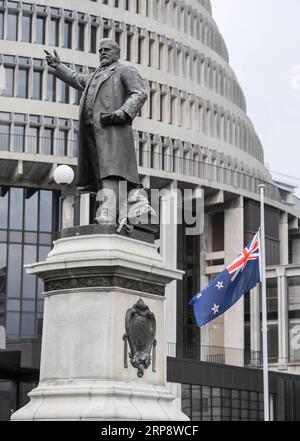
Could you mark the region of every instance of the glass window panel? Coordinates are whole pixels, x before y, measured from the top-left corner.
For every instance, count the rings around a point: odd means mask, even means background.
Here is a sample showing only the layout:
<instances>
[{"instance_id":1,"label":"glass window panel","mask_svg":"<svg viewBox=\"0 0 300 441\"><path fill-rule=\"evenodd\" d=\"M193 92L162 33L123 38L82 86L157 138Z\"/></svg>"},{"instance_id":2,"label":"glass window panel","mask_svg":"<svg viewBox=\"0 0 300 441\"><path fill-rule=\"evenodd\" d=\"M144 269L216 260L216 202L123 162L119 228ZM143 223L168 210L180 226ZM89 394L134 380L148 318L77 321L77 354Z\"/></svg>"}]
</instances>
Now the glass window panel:
<instances>
[{"instance_id":1,"label":"glass window panel","mask_svg":"<svg viewBox=\"0 0 300 441\"><path fill-rule=\"evenodd\" d=\"M54 18L51 18L50 23L50 45L57 46L58 46L59 38L59 20Z\"/></svg>"},{"instance_id":2,"label":"glass window panel","mask_svg":"<svg viewBox=\"0 0 300 441\"><path fill-rule=\"evenodd\" d=\"M3 39L4 37L4 13L2 10L0 13L0 39Z\"/></svg>"},{"instance_id":3,"label":"glass window panel","mask_svg":"<svg viewBox=\"0 0 300 441\"><path fill-rule=\"evenodd\" d=\"M70 87L66 84L67 83L61 82L61 102L64 103L68 104L69 103L70 89Z\"/></svg>"},{"instance_id":4,"label":"glass window panel","mask_svg":"<svg viewBox=\"0 0 300 441\"><path fill-rule=\"evenodd\" d=\"M24 337L34 337L35 335L35 325L36 319L35 314L29 313L23 313L21 316L21 336Z\"/></svg>"},{"instance_id":5,"label":"glass window panel","mask_svg":"<svg viewBox=\"0 0 300 441\"><path fill-rule=\"evenodd\" d=\"M63 47L71 49L72 45L72 22L70 21L65 21L64 24L64 42Z\"/></svg>"},{"instance_id":6,"label":"glass window panel","mask_svg":"<svg viewBox=\"0 0 300 441\"><path fill-rule=\"evenodd\" d=\"M22 303L22 311L27 312L35 312L35 300L24 300Z\"/></svg>"},{"instance_id":7,"label":"glass window panel","mask_svg":"<svg viewBox=\"0 0 300 441\"><path fill-rule=\"evenodd\" d=\"M25 232L24 237L24 243L31 244L36 244L37 242L37 233L31 233Z\"/></svg>"},{"instance_id":8,"label":"glass window panel","mask_svg":"<svg viewBox=\"0 0 300 441\"><path fill-rule=\"evenodd\" d=\"M25 212L24 229L27 230L32 231L36 231L38 226L38 192L35 192L30 198L26 199L25 200Z\"/></svg>"},{"instance_id":9,"label":"glass window panel","mask_svg":"<svg viewBox=\"0 0 300 441\"><path fill-rule=\"evenodd\" d=\"M8 151L9 149L9 131L10 127L9 124L6 124L0 123L0 150L3 151Z\"/></svg>"},{"instance_id":10,"label":"glass window panel","mask_svg":"<svg viewBox=\"0 0 300 441\"><path fill-rule=\"evenodd\" d=\"M45 17L38 16L36 19L36 42L39 44L45 44Z\"/></svg>"},{"instance_id":11,"label":"glass window panel","mask_svg":"<svg viewBox=\"0 0 300 441\"><path fill-rule=\"evenodd\" d=\"M7 282L7 296L10 298L20 298L21 285L22 263L22 245L12 244L9 247L8 271Z\"/></svg>"},{"instance_id":12,"label":"glass window panel","mask_svg":"<svg viewBox=\"0 0 300 441\"><path fill-rule=\"evenodd\" d=\"M45 128L44 130L43 149L41 153L44 154L53 154L54 133L54 130L51 128Z\"/></svg>"},{"instance_id":13,"label":"glass window panel","mask_svg":"<svg viewBox=\"0 0 300 441\"><path fill-rule=\"evenodd\" d=\"M32 16L27 14L23 14L22 19L22 41L27 42L31 42L32 37L31 26L32 20Z\"/></svg>"},{"instance_id":14,"label":"glass window panel","mask_svg":"<svg viewBox=\"0 0 300 441\"><path fill-rule=\"evenodd\" d=\"M84 40L85 28L85 24L83 23L78 23L77 36L77 49L81 50L82 52L84 49Z\"/></svg>"},{"instance_id":15,"label":"glass window panel","mask_svg":"<svg viewBox=\"0 0 300 441\"><path fill-rule=\"evenodd\" d=\"M36 295L36 277L32 275L26 274L25 269L23 271L23 298L30 299L35 299ZM23 260L24 260L23 264L25 265L35 263L37 260L37 250L36 246L32 245L25 245L24 248L24 256Z\"/></svg>"},{"instance_id":16,"label":"glass window panel","mask_svg":"<svg viewBox=\"0 0 300 441\"><path fill-rule=\"evenodd\" d=\"M59 130L58 150L57 153L58 156L67 156L68 152L68 131L66 130Z\"/></svg>"},{"instance_id":17,"label":"glass window panel","mask_svg":"<svg viewBox=\"0 0 300 441\"><path fill-rule=\"evenodd\" d=\"M14 67L5 67L5 90L3 94L5 96L10 97L14 96Z\"/></svg>"},{"instance_id":18,"label":"glass window panel","mask_svg":"<svg viewBox=\"0 0 300 441\"><path fill-rule=\"evenodd\" d=\"M39 230L45 232L51 232L52 230L52 192L50 191L41 190L40 193L40 219Z\"/></svg>"},{"instance_id":19,"label":"glass window panel","mask_svg":"<svg viewBox=\"0 0 300 441\"><path fill-rule=\"evenodd\" d=\"M7 39L16 41L17 40L18 22L18 17L17 12L15 12L9 11L7 17Z\"/></svg>"},{"instance_id":20,"label":"glass window panel","mask_svg":"<svg viewBox=\"0 0 300 441\"><path fill-rule=\"evenodd\" d=\"M10 219L10 223L9 224L11 229L20 230L22 229L23 223L23 189L17 188L11 188L10 191L10 211L9 215Z\"/></svg>"},{"instance_id":21,"label":"glass window panel","mask_svg":"<svg viewBox=\"0 0 300 441\"><path fill-rule=\"evenodd\" d=\"M7 310L10 311L14 311L19 312L20 310L20 300L14 300L8 299L7 302Z\"/></svg>"},{"instance_id":22,"label":"glass window panel","mask_svg":"<svg viewBox=\"0 0 300 441\"><path fill-rule=\"evenodd\" d=\"M18 97L23 98L28 98L28 76L29 72L28 69L19 69L18 74Z\"/></svg>"},{"instance_id":23,"label":"glass window panel","mask_svg":"<svg viewBox=\"0 0 300 441\"><path fill-rule=\"evenodd\" d=\"M54 74L48 71L47 80L47 99L48 101L55 102L56 100L56 78Z\"/></svg>"},{"instance_id":24,"label":"glass window panel","mask_svg":"<svg viewBox=\"0 0 300 441\"><path fill-rule=\"evenodd\" d=\"M13 242L22 243L22 232L20 231L16 231L10 230L9 233L9 238L10 242Z\"/></svg>"},{"instance_id":25,"label":"glass window panel","mask_svg":"<svg viewBox=\"0 0 300 441\"><path fill-rule=\"evenodd\" d=\"M38 297L39 299L43 299L44 285L44 284L41 279L38 279L37 282L37 289ZM42 261L43 260L39 258L38 261Z\"/></svg>"},{"instance_id":26,"label":"glass window panel","mask_svg":"<svg viewBox=\"0 0 300 441\"><path fill-rule=\"evenodd\" d=\"M42 98L42 71L38 70L34 70L33 73L33 93L32 98L41 100Z\"/></svg>"},{"instance_id":27,"label":"glass window panel","mask_svg":"<svg viewBox=\"0 0 300 441\"><path fill-rule=\"evenodd\" d=\"M0 230L0 241L3 242L7 242L7 231L5 230Z\"/></svg>"},{"instance_id":28,"label":"glass window panel","mask_svg":"<svg viewBox=\"0 0 300 441\"><path fill-rule=\"evenodd\" d=\"M8 193L9 195L8 191L5 196L1 197L0 198L0 228L7 228L8 220Z\"/></svg>"},{"instance_id":29,"label":"glass window panel","mask_svg":"<svg viewBox=\"0 0 300 441\"><path fill-rule=\"evenodd\" d=\"M78 155L78 132L74 130L73 135L73 157L77 157Z\"/></svg>"},{"instance_id":30,"label":"glass window panel","mask_svg":"<svg viewBox=\"0 0 300 441\"><path fill-rule=\"evenodd\" d=\"M97 49L97 43L96 45L97 37L97 30L96 26L91 26L91 45L90 50L92 53L96 53Z\"/></svg>"},{"instance_id":31,"label":"glass window panel","mask_svg":"<svg viewBox=\"0 0 300 441\"><path fill-rule=\"evenodd\" d=\"M12 312L8 312L6 318L6 328L7 336L10 338L18 337L19 335L19 324L20 314L18 313Z\"/></svg>"},{"instance_id":32,"label":"glass window panel","mask_svg":"<svg viewBox=\"0 0 300 441\"><path fill-rule=\"evenodd\" d=\"M39 153L39 127L30 127L29 129L29 133L27 141L27 152L30 153Z\"/></svg>"},{"instance_id":33,"label":"glass window panel","mask_svg":"<svg viewBox=\"0 0 300 441\"><path fill-rule=\"evenodd\" d=\"M52 234L46 233L40 233L39 236L39 243L42 245L52 245Z\"/></svg>"},{"instance_id":34,"label":"glass window panel","mask_svg":"<svg viewBox=\"0 0 300 441\"><path fill-rule=\"evenodd\" d=\"M6 291L7 267L6 261L7 245L3 243L0 243L0 295L3 295Z\"/></svg>"},{"instance_id":35,"label":"glass window panel","mask_svg":"<svg viewBox=\"0 0 300 441\"><path fill-rule=\"evenodd\" d=\"M14 130L14 142L12 151L19 152L24 152L25 140L25 126L23 126L15 125Z\"/></svg>"}]
</instances>

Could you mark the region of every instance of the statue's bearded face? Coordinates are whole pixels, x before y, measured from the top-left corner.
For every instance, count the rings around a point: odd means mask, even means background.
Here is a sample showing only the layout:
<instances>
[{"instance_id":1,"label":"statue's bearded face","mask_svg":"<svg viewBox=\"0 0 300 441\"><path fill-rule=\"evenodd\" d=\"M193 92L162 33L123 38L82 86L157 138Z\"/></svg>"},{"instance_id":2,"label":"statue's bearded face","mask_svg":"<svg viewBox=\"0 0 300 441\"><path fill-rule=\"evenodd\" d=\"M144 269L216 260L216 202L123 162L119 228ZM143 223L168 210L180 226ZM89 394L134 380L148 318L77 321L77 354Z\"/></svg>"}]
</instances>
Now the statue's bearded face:
<instances>
[{"instance_id":1,"label":"statue's bearded face","mask_svg":"<svg viewBox=\"0 0 300 441\"><path fill-rule=\"evenodd\" d=\"M112 44L114 43L106 42L102 44L100 44L99 51L99 56L100 66L103 67L108 66L115 62L119 59L120 55L120 53L118 49Z\"/></svg>"}]
</instances>

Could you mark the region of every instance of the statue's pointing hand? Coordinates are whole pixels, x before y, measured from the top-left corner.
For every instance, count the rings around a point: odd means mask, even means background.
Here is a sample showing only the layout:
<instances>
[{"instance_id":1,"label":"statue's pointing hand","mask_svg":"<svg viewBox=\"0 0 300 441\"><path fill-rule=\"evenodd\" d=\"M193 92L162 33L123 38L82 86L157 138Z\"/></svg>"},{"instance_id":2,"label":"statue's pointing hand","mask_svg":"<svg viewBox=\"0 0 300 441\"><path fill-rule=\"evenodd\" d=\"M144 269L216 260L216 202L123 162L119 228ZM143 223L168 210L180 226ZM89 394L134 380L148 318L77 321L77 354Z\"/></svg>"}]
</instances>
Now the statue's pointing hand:
<instances>
[{"instance_id":1,"label":"statue's pointing hand","mask_svg":"<svg viewBox=\"0 0 300 441\"><path fill-rule=\"evenodd\" d=\"M44 50L44 51L46 54L46 59L48 66L55 69L60 63L60 58L56 50L54 50L54 56L50 54L47 50Z\"/></svg>"}]
</instances>

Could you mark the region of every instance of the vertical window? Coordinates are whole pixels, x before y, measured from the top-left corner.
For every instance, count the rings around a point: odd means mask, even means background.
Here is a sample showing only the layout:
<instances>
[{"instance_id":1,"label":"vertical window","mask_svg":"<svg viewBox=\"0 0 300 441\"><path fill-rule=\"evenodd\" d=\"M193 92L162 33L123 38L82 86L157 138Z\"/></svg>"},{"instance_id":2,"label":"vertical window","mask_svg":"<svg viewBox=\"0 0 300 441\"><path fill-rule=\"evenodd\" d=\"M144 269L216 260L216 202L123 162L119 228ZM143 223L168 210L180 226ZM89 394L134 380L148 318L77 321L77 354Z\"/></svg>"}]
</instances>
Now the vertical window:
<instances>
[{"instance_id":1,"label":"vertical window","mask_svg":"<svg viewBox=\"0 0 300 441\"><path fill-rule=\"evenodd\" d=\"M78 90L76 90L75 93L75 99L74 104L79 105L80 103L80 101L82 96L82 92ZM78 73L82 72L82 66L78 65L75 65L75 69Z\"/></svg>"},{"instance_id":2,"label":"vertical window","mask_svg":"<svg viewBox=\"0 0 300 441\"><path fill-rule=\"evenodd\" d=\"M23 270L23 298L30 299L35 299L36 295L36 279L34 276L26 274L25 270L24 272ZM24 252L23 265L25 265L33 263L37 261L37 247L34 245L25 245L24 248ZM37 192L36 195L38 194Z\"/></svg>"},{"instance_id":3,"label":"vertical window","mask_svg":"<svg viewBox=\"0 0 300 441\"><path fill-rule=\"evenodd\" d=\"M18 75L18 97L23 98L28 98L28 73L29 73L28 69L19 68Z\"/></svg>"},{"instance_id":4,"label":"vertical window","mask_svg":"<svg viewBox=\"0 0 300 441\"><path fill-rule=\"evenodd\" d=\"M4 37L4 12L2 11L0 11L0 39L3 39Z\"/></svg>"},{"instance_id":5,"label":"vertical window","mask_svg":"<svg viewBox=\"0 0 300 441\"><path fill-rule=\"evenodd\" d=\"M90 52L95 53L97 52L96 42L97 40L97 27L92 25L91 28L91 39L90 48Z\"/></svg>"},{"instance_id":6,"label":"vertical window","mask_svg":"<svg viewBox=\"0 0 300 441\"><path fill-rule=\"evenodd\" d=\"M14 138L13 151L18 152L24 152L25 134L25 127L22 125L15 125L14 130Z\"/></svg>"},{"instance_id":7,"label":"vertical window","mask_svg":"<svg viewBox=\"0 0 300 441\"><path fill-rule=\"evenodd\" d=\"M18 26L18 16L17 12L9 11L7 17L7 39L16 41L17 40Z\"/></svg>"},{"instance_id":8,"label":"vertical window","mask_svg":"<svg viewBox=\"0 0 300 441\"><path fill-rule=\"evenodd\" d=\"M5 229L7 228L8 222L8 193L9 195L8 191L5 196L1 196L0 199L0 228ZM5 255L0 253L0 261L1 263L4 256Z\"/></svg>"},{"instance_id":9,"label":"vertical window","mask_svg":"<svg viewBox=\"0 0 300 441\"><path fill-rule=\"evenodd\" d=\"M126 60L129 61L131 60L131 50L132 38L132 34L127 34L127 47Z\"/></svg>"},{"instance_id":10,"label":"vertical window","mask_svg":"<svg viewBox=\"0 0 300 441\"><path fill-rule=\"evenodd\" d=\"M39 127L31 126L30 126L29 130L29 134L27 142L27 149L28 153L39 153Z\"/></svg>"},{"instance_id":11,"label":"vertical window","mask_svg":"<svg viewBox=\"0 0 300 441\"><path fill-rule=\"evenodd\" d=\"M36 21L36 43L41 44L45 44L45 17L43 16L37 16Z\"/></svg>"},{"instance_id":12,"label":"vertical window","mask_svg":"<svg viewBox=\"0 0 300 441\"><path fill-rule=\"evenodd\" d=\"M8 151L9 149L9 131L10 125L5 123L0 123L0 150L3 151Z\"/></svg>"},{"instance_id":13,"label":"vertical window","mask_svg":"<svg viewBox=\"0 0 300 441\"><path fill-rule=\"evenodd\" d=\"M84 39L85 27L85 23L78 22L77 37L77 49L83 51L84 51Z\"/></svg>"},{"instance_id":14,"label":"vertical window","mask_svg":"<svg viewBox=\"0 0 300 441\"><path fill-rule=\"evenodd\" d=\"M52 128L45 128L44 132L44 136L43 154L49 154L49 155L53 154L54 133L54 129Z\"/></svg>"},{"instance_id":15,"label":"vertical window","mask_svg":"<svg viewBox=\"0 0 300 441\"><path fill-rule=\"evenodd\" d=\"M50 45L57 46L58 46L59 42L59 21L57 18L53 18L53 16L50 21Z\"/></svg>"},{"instance_id":16,"label":"vertical window","mask_svg":"<svg viewBox=\"0 0 300 441\"><path fill-rule=\"evenodd\" d=\"M9 224L9 228L12 229L16 230L20 230L22 229L23 221L23 189L17 188L11 188L10 191L10 203Z\"/></svg>"},{"instance_id":17,"label":"vertical window","mask_svg":"<svg viewBox=\"0 0 300 441\"><path fill-rule=\"evenodd\" d=\"M22 262L22 246L18 244L10 244L9 247L8 271L7 282L7 297L12 298L20 298L21 284Z\"/></svg>"},{"instance_id":18,"label":"vertical window","mask_svg":"<svg viewBox=\"0 0 300 441\"><path fill-rule=\"evenodd\" d=\"M69 104L69 101L70 89L69 85L61 81L61 102L64 103Z\"/></svg>"},{"instance_id":19,"label":"vertical window","mask_svg":"<svg viewBox=\"0 0 300 441\"><path fill-rule=\"evenodd\" d=\"M32 36L31 25L32 27L32 16L24 13L23 11L22 20L22 41L27 42L31 42Z\"/></svg>"},{"instance_id":20,"label":"vertical window","mask_svg":"<svg viewBox=\"0 0 300 441\"><path fill-rule=\"evenodd\" d=\"M58 150L57 155L60 156L67 156L68 152L68 131L64 129L60 129L59 132L58 146Z\"/></svg>"},{"instance_id":21,"label":"vertical window","mask_svg":"<svg viewBox=\"0 0 300 441\"><path fill-rule=\"evenodd\" d=\"M51 72L48 71L47 80L47 99L48 101L55 102L56 100L56 79L55 75Z\"/></svg>"},{"instance_id":22,"label":"vertical window","mask_svg":"<svg viewBox=\"0 0 300 441\"><path fill-rule=\"evenodd\" d=\"M51 232L52 230L52 193L51 191L47 191L41 190L40 193L40 208L39 217L40 215L39 223L39 227L40 231L47 232Z\"/></svg>"},{"instance_id":23,"label":"vertical window","mask_svg":"<svg viewBox=\"0 0 300 441\"><path fill-rule=\"evenodd\" d=\"M43 71L34 69L33 74L33 91L32 98L35 99L41 100L42 98L42 72Z\"/></svg>"},{"instance_id":24,"label":"vertical window","mask_svg":"<svg viewBox=\"0 0 300 441\"><path fill-rule=\"evenodd\" d=\"M3 94L5 96L9 97L13 97L14 95L14 67L5 67L5 82L6 88Z\"/></svg>"},{"instance_id":25,"label":"vertical window","mask_svg":"<svg viewBox=\"0 0 300 441\"><path fill-rule=\"evenodd\" d=\"M38 192L35 192L30 198L26 198L25 201L25 208L24 225L24 229L28 231L35 231L37 230L38 222L38 211L37 213L38 207Z\"/></svg>"},{"instance_id":26,"label":"vertical window","mask_svg":"<svg viewBox=\"0 0 300 441\"><path fill-rule=\"evenodd\" d=\"M71 49L72 47L72 21L65 20L64 23L64 38L63 47L66 48Z\"/></svg>"},{"instance_id":27,"label":"vertical window","mask_svg":"<svg viewBox=\"0 0 300 441\"><path fill-rule=\"evenodd\" d=\"M77 158L78 154L78 128L74 128L73 137L73 157L76 158Z\"/></svg>"}]
</instances>

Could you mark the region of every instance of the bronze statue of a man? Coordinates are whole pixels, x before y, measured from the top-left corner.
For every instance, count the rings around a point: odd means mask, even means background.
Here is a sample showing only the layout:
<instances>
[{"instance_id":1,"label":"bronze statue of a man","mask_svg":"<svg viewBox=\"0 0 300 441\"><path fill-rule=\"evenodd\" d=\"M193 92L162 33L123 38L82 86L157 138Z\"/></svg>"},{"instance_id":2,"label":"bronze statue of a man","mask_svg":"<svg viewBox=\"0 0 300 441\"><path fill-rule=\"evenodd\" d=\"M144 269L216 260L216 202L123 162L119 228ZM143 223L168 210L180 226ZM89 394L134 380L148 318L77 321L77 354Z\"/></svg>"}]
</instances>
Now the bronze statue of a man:
<instances>
[{"instance_id":1,"label":"bronze statue of a man","mask_svg":"<svg viewBox=\"0 0 300 441\"><path fill-rule=\"evenodd\" d=\"M77 186L104 191L113 191L118 199L120 181L127 181L128 187L132 189L139 186L139 180L133 136L131 125L147 99L147 95L143 79L135 68L119 64L120 49L117 43L110 39L102 39L99 45L99 67L93 74L83 74L72 70L62 64L56 50L53 56L46 51L46 59L49 66L54 69L57 77L71 86L83 92L79 109L79 125ZM117 210L107 196L108 200L101 205L96 214L96 221L101 224L112 224L116 223ZM148 204L142 197L142 203L144 207ZM146 209L150 210L149 204Z\"/></svg>"}]
</instances>

